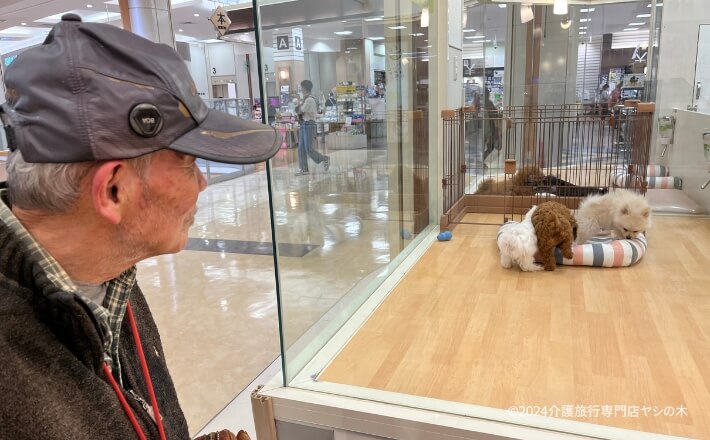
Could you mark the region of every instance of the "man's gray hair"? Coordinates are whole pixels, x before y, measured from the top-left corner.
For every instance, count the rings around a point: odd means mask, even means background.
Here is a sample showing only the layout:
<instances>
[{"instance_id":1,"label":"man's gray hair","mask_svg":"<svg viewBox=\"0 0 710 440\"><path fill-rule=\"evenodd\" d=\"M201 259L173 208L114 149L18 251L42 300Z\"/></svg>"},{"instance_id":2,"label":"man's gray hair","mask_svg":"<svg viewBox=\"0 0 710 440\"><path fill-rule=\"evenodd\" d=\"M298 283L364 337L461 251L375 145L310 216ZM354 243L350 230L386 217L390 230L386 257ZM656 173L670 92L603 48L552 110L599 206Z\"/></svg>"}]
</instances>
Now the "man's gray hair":
<instances>
[{"instance_id":1,"label":"man's gray hair","mask_svg":"<svg viewBox=\"0 0 710 440\"><path fill-rule=\"evenodd\" d=\"M16 150L9 154L6 165L7 176L8 198L11 205L26 210L36 211L48 214L60 214L69 212L79 199L81 192L81 185L84 179L95 167L99 166L102 162L50 163L29 163L25 161L20 151ZM139 176L143 177L152 158L152 153L133 159L129 159Z\"/></svg>"}]
</instances>

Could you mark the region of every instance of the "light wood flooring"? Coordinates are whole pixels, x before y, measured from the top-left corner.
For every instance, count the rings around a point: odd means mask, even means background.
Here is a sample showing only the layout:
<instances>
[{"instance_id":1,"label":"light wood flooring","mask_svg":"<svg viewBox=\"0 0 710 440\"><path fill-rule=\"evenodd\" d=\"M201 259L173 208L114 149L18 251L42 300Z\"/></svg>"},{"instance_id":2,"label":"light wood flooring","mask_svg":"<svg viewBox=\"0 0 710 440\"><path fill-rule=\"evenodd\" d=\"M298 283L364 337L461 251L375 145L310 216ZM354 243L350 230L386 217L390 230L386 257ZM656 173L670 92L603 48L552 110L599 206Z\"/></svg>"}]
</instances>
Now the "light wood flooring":
<instances>
[{"instance_id":1,"label":"light wood flooring","mask_svg":"<svg viewBox=\"0 0 710 440\"><path fill-rule=\"evenodd\" d=\"M526 273L500 267L495 238L498 226L462 224L454 228L452 241L435 243L320 376L319 380L505 409L513 405L532 405L569 411L569 405L598 409L596 416L578 417L560 412L557 417L650 432L710 440L710 220L684 217L655 217L653 227L648 234L649 247L643 260L630 268L591 268L560 266L553 272Z\"/></svg>"}]
</instances>

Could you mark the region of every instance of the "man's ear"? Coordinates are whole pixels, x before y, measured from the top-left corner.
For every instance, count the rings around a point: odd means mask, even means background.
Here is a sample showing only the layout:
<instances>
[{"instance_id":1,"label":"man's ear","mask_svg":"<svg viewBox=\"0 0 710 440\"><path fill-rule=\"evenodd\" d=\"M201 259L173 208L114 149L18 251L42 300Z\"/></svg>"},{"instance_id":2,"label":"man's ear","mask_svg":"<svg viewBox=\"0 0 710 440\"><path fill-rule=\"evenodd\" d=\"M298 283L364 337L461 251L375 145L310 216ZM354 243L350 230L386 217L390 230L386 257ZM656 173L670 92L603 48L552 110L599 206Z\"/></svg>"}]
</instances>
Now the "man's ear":
<instances>
[{"instance_id":1,"label":"man's ear","mask_svg":"<svg viewBox=\"0 0 710 440\"><path fill-rule=\"evenodd\" d=\"M116 224L120 223L122 217L123 207L127 199L127 192L130 186L130 179L133 177L123 161L109 161L101 164L97 169L90 181L92 201L97 213L106 220L112 224Z\"/></svg>"}]
</instances>

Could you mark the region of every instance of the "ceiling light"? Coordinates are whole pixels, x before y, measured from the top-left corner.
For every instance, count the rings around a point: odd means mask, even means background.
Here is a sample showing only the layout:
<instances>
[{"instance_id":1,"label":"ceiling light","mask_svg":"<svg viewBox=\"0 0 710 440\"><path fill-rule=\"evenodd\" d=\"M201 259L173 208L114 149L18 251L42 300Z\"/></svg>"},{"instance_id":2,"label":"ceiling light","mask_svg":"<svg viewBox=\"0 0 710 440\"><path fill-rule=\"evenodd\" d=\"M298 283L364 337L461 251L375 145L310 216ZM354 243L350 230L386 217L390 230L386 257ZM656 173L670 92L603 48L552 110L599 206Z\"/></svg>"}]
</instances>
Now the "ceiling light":
<instances>
[{"instance_id":1,"label":"ceiling light","mask_svg":"<svg viewBox=\"0 0 710 440\"><path fill-rule=\"evenodd\" d=\"M588 18L583 18L578 21L582 22L591 22L592 20Z\"/></svg>"},{"instance_id":2,"label":"ceiling light","mask_svg":"<svg viewBox=\"0 0 710 440\"><path fill-rule=\"evenodd\" d=\"M508 6L505 4L499 4L499 6L498 4L499 8L505 8Z\"/></svg>"},{"instance_id":3,"label":"ceiling light","mask_svg":"<svg viewBox=\"0 0 710 440\"><path fill-rule=\"evenodd\" d=\"M521 4L520 11L521 23L526 23L534 19L534 14L532 9L531 4Z\"/></svg>"},{"instance_id":4,"label":"ceiling light","mask_svg":"<svg viewBox=\"0 0 710 440\"><path fill-rule=\"evenodd\" d=\"M475 32L475 29L464 29L463 31L464 33L471 32Z\"/></svg>"},{"instance_id":5,"label":"ceiling light","mask_svg":"<svg viewBox=\"0 0 710 440\"><path fill-rule=\"evenodd\" d=\"M28 24L26 22L22 22L21 24L22 26L26 26Z\"/></svg>"},{"instance_id":6,"label":"ceiling light","mask_svg":"<svg viewBox=\"0 0 710 440\"><path fill-rule=\"evenodd\" d=\"M350 50L346 50L345 53L350 53Z\"/></svg>"},{"instance_id":7,"label":"ceiling light","mask_svg":"<svg viewBox=\"0 0 710 440\"><path fill-rule=\"evenodd\" d=\"M421 12L420 25L421 27L425 28L429 26L429 11L428 7L424 7Z\"/></svg>"},{"instance_id":8,"label":"ceiling light","mask_svg":"<svg viewBox=\"0 0 710 440\"><path fill-rule=\"evenodd\" d=\"M356 50L359 48L353 47L348 47L345 49L350 50Z\"/></svg>"},{"instance_id":9,"label":"ceiling light","mask_svg":"<svg viewBox=\"0 0 710 440\"><path fill-rule=\"evenodd\" d=\"M337 31L333 33L337 35L351 35L352 33L352 31Z\"/></svg>"},{"instance_id":10,"label":"ceiling light","mask_svg":"<svg viewBox=\"0 0 710 440\"><path fill-rule=\"evenodd\" d=\"M392 30L397 30L406 29L406 26L389 26L388 28Z\"/></svg>"},{"instance_id":11,"label":"ceiling light","mask_svg":"<svg viewBox=\"0 0 710 440\"><path fill-rule=\"evenodd\" d=\"M484 40L483 43L490 43L493 41L489 39L486 40Z\"/></svg>"},{"instance_id":12,"label":"ceiling light","mask_svg":"<svg viewBox=\"0 0 710 440\"><path fill-rule=\"evenodd\" d=\"M572 23L572 20L569 19L569 17L565 17L560 23L560 27L564 30L565 30L569 29Z\"/></svg>"},{"instance_id":13,"label":"ceiling light","mask_svg":"<svg viewBox=\"0 0 710 440\"><path fill-rule=\"evenodd\" d=\"M588 33L584 31L581 31L580 33L579 31L579 35L585 35Z\"/></svg>"},{"instance_id":14,"label":"ceiling light","mask_svg":"<svg viewBox=\"0 0 710 440\"><path fill-rule=\"evenodd\" d=\"M89 8L93 8L93 5L91 4L87 4L86 7Z\"/></svg>"},{"instance_id":15,"label":"ceiling light","mask_svg":"<svg viewBox=\"0 0 710 440\"><path fill-rule=\"evenodd\" d=\"M194 17L198 17L201 15L199 13L195 13L194 15L193 13Z\"/></svg>"},{"instance_id":16,"label":"ceiling light","mask_svg":"<svg viewBox=\"0 0 710 440\"><path fill-rule=\"evenodd\" d=\"M378 21L383 20L384 17L375 17L373 18L368 18L363 20L369 22L374 21Z\"/></svg>"},{"instance_id":17,"label":"ceiling light","mask_svg":"<svg viewBox=\"0 0 710 440\"><path fill-rule=\"evenodd\" d=\"M637 23L629 23L629 26L642 26L646 24L643 22L639 22Z\"/></svg>"},{"instance_id":18,"label":"ceiling light","mask_svg":"<svg viewBox=\"0 0 710 440\"><path fill-rule=\"evenodd\" d=\"M184 32L183 29L178 29L179 32Z\"/></svg>"},{"instance_id":19,"label":"ceiling light","mask_svg":"<svg viewBox=\"0 0 710 440\"><path fill-rule=\"evenodd\" d=\"M581 26L580 25L579 30L585 30L589 27L585 26Z\"/></svg>"},{"instance_id":20,"label":"ceiling light","mask_svg":"<svg viewBox=\"0 0 710 440\"><path fill-rule=\"evenodd\" d=\"M558 15L566 15L568 12L568 7L567 0L554 0L553 13L553 14Z\"/></svg>"},{"instance_id":21,"label":"ceiling light","mask_svg":"<svg viewBox=\"0 0 710 440\"><path fill-rule=\"evenodd\" d=\"M342 23L347 23L347 20L342 20Z\"/></svg>"},{"instance_id":22,"label":"ceiling light","mask_svg":"<svg viewBox=\"0 0 710 440\"><path fill-rule=\"evenodd\" d=\"M590 12L594 12L595 10L595 8L584 8L579 10L581 11L579 12L585 13Z\"/></svg>"},{"instance_id":23,"label":"ceiling light","mask_svg":"<svg viewBox=\"0 0 710 440\"><path fill-rule=\"evenodd\" d=\"M622 30L624 31L636 31L639 29L636 27L632 27L634 28L626 28Z\"/></svg>"},{"instance_id":24,"label":"ceiling light","mask_svg":"<svg viewBox=\"0 0 710 440\"><path fill-rule=\"evenodd\" d=\"M422 62L429 62L429 59L428 58L424 58L423 57Z\"/></svg>"},{"instance_id":25,"label":"ceiling light","mask_svg":"<svg viewBox=\"0 0 710 440\"><path fill-rule=\"evenodd\" d=\"M476 36L468 37L466 38L475 39L483 39L486 37L483 35L478 35Z\"/></svg>"},{"instance_id":26,"label":"ceiling light","mask_svg":"<svg viewBox=\"0 0 710 440\"><path fill-rule=\"evenodd\" d=\"M647 18L651 17L651 14L639 14L635 17L640 18Z\"/></svg>"},{"instance_id":27,"label":"ceiling light","mask_svg":"<svg viewBox=\"0 0 710 440\"><path fill-rule=\"evenodd\" d=\"M420 36L424 36L424 34L422 33L411 33L408 35L416 37Z\"/></svg>"},{"instance_id":28,"label":"ceiling light","mask_svg":"<svg viewBox=\"0 0 710 440\"><path fill-rule=\"evenodd\" d=\"M663 5L663 3L657 3L656 6L658 7L662 7ZM647 8L649 8L653 5L651 4L649 4L648 3Z\"/></svg>"}]
</instances>

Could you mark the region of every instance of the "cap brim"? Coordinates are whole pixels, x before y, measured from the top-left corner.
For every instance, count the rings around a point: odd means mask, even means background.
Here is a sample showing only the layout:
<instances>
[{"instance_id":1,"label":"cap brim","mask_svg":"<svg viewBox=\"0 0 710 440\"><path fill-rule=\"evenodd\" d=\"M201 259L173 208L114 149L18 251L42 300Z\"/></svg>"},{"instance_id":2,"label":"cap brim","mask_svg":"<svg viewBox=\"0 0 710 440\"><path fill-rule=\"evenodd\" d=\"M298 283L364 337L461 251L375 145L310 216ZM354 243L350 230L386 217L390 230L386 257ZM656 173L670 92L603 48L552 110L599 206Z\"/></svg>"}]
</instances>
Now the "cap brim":
<instances>
[{"instance_id":1,"label":"cap brim","mask_svg":"<svg viewBox=\"0 0 710 440\"><path fill-rule=\"evenodd\" d=\"M248 120L244 120L223 112L210 109L204 121L196 127L174 141L168 148L183 153L218 162L237 164L251 164L266 161L275 155L281 146L275 129L270 126Z\"/></svg>"}]
</instances>

